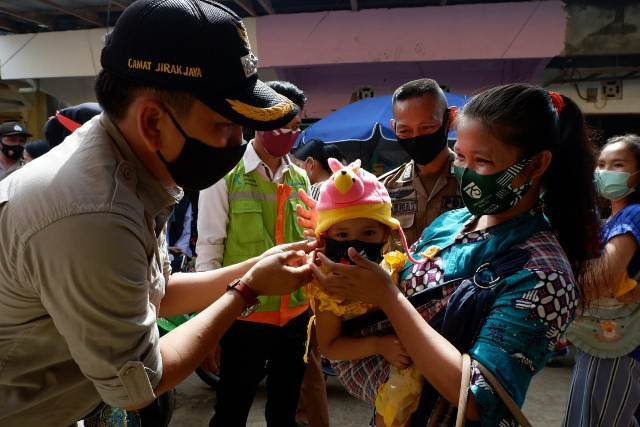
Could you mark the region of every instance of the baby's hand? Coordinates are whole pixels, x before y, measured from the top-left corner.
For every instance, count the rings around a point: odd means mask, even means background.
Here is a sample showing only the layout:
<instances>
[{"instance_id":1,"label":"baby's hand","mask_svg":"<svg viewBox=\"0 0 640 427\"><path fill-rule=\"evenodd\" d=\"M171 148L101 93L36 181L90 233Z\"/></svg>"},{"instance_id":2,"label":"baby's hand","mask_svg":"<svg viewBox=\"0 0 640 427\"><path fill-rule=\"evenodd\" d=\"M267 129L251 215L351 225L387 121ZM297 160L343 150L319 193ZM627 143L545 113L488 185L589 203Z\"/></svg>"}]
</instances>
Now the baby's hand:
<instances>
[{"instance_id":1,"label":"baby's hand","mask_svg":"<svg viewBox=\"0 0 640 427\"><path fill-rule=\"evenodd\" d=\"M395 335L388 335L386 336L378 337L377 348L378 348L377 352L381 355L393 366L399 369L404 369L409 367L412 363L411 358L398 339Z\"/></svg>"}]
</instances>

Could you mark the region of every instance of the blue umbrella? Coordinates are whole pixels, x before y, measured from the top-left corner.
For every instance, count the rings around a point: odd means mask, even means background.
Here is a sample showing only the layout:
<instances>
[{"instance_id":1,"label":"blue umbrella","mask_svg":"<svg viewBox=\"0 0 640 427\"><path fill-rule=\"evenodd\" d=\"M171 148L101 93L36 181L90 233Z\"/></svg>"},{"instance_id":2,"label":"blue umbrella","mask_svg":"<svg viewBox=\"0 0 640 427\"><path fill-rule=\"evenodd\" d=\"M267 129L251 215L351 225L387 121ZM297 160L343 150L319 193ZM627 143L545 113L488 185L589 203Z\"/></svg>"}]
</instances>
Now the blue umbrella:
<instances>
[{"instance_id":1,"label":"blue umbrella","mask_svg":"<svg viewBox=\"0 0 640 427\"><path fill-rule=\"evenodd\" d=\"M379 127L380 136L385 139L395 141L396 137L390 126L390 120L393 116L392 111L391 95L367 98L348 105L332 113L308 127L299 137L296 145L303 144L313 139L319 139L327 143L337 143L351 141L368 141L372 139ZM467 97L455 94L445 93L449 106L456 106L461 107L465 104ZM450 133L449 138L455 138L455 134Z\"/></svg>"},{"instance_id":2,"label":"blue umbrella","mask_svg":"<svg viewBox=\"0 0 640 427\"><path fill-rule=\"evenodd\" d=\"M301 133L294 147L298 147L314 139L319 139L328 144L337 144L350 162L357 158L361 159L365 168L377 174L390 170L405 162L409 159L407 154L397 143L394 131L390 128L390 121L392 117L392 107L391 96L381 96L364 99L345 106L313 124ZM455 106L462 107L468 99L464 96L445 93L449 106ZM455 139L455 131L449 131L449 139Z\"/></svg>"}]
</instances>

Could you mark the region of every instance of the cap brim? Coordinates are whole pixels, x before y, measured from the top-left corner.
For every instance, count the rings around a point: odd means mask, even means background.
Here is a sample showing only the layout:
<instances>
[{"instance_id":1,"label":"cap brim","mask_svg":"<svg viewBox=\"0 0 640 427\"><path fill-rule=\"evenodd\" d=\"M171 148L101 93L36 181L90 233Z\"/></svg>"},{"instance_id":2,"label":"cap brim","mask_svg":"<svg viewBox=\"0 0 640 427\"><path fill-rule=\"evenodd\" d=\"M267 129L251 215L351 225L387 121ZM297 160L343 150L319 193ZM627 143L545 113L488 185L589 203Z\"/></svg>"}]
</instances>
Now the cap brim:
<instances>
[{"instance_id":1,"label":"cap brim","mask_svg":"<svg viewBox=\"0 0 640 427\"><path fill-rule=\"evenodd\" d=\"M299 112L298 106L286 97L277 93L261 81L257 79L242 90L224 98L217 96L211 100L201 96L199 99L215 111L232 121L255 130L271 130L281 128L291 121Z\"/></svg>"},{"instance_id":2,"label":"cap brim","mask_svg":"<svg viewBox=\"0 0 640 427\"><path fill-rule=\"evenodd\" d=\"M1 135L0 136L15 136L19 135L28 137L32 137L33 135L26 132L22 132L16 131L15 132L5 133Z\"/></svg>"}]
</instances>

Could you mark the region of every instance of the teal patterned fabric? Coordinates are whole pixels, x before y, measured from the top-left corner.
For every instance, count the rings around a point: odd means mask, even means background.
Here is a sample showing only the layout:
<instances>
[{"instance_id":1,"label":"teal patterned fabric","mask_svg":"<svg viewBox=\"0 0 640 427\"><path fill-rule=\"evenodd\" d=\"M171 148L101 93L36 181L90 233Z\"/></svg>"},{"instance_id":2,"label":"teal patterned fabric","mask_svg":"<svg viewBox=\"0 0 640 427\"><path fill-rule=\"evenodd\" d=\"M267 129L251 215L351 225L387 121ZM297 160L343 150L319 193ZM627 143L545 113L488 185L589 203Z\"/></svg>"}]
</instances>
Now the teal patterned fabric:
<instances>
[{"instance_id":1,"label":"teal patterned fabric","mask_svg":"<svg viewBox=\"0 0 640 427\"><path fill-rule=\"evenodd\" d=\"M104 405L84 420L84 427L141 427L141 423L140 418L137 412L129 411L125 411L124 409L111 407L106 405Z\"/></svg>"},{"instance_id":2,"label":"teal patterned fabric","mask_svg":"<svg viewBox=\"0 0 640 427\"><path fill-rule=\"evenodd\" d=\"M410 294L448 280L470 276L479 266L512 248L526 249L532 256L520 271L501 279L496 286L496 300L470 352L471 357L479 361L496 376L518 404L522 405L532 377L543 368L560 336L574 317L577 300L577 290L570 266L544 215L537 209L486 230L466 231L475 219L466 208L448 212L436 219L411 249L415 257L434 245L440 249L438 255L427 263L419 265L407 264L401 274L402 284L406 293ZM473 367L470 390L481 414L480 426L511 426L516 424L503 404L477 368Z\"/></svg>"}]
</instances>

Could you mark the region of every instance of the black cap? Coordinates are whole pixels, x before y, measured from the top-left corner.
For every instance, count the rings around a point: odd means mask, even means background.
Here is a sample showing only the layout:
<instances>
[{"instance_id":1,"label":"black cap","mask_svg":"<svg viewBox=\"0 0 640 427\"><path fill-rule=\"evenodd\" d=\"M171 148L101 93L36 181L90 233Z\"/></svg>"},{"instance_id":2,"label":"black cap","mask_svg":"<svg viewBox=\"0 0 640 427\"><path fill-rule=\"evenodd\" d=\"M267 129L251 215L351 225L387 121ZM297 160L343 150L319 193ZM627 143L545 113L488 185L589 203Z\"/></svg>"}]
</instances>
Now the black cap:
<instances>
[{"instance_id":1,"label":"black cap","mask_svg":"<svg viewBox=\"0 0 640 427\"><path fill-rule=\"evenodd\" d=\"M258 130L269 130L284 126L297 114L298 108L294 103L266 86L257 76L257 59L252 52L244 25L236 14L221 4L207 0L137 0L126 9L119 18L102 51L101 62L104 69L122 78L164 89L188 92L215 111L236 123Z\"/></svg>"},{"instance_id":2,"label":"black cap","mask_svg":"<svg viewBox=\"0 0 640 427\"><path fill-rule=\"evenodd\" d=\"M51 147L57 146L78 127L82 125L93 117L100 114L102 110L98 103L89 102L63 109L57 112L55 116L51 117L45 125L44 130L45 137ZM65 116L61 119L66 123L62 123L60 116ZM64 120L65 117L70 120Z\"/></svg>"},{"instance_id":3,"label":"black cap","mask_svg":"<svg viewBox=\"0 0 640 427\"><path fill-rule=\"evenodd\" d=\"M25 144L24 148L33 159L41 156L50 150L50 144L45 140L35 140Z\"/></svg>"},{"instance_id":4,"label":"black cap","mask_svg":"<svg viewBox=\"0 0 640 427\"><path fill-rule=\"evenodd\" d=\"M303 161L310 157L319 162L327 172L332 173L328 163L328 158L334 158L342 162L346 159L345 155L342 152L335 144L327 144L318 139L312 139L296 149L293 154L296 158Z\"/></svg>"},{"instance_id":5,"label":"black cap","mask_svg":"<svg viewBox=\"0 0 640 427\"><path fill-rule=\"evenodd\" d=\"M19 135L27 137L31 137L32 135L26 131L26 127L22 123L14 121L11 121L0 124L0 136L10 136Z\"/></svg>"}]
</instances>

